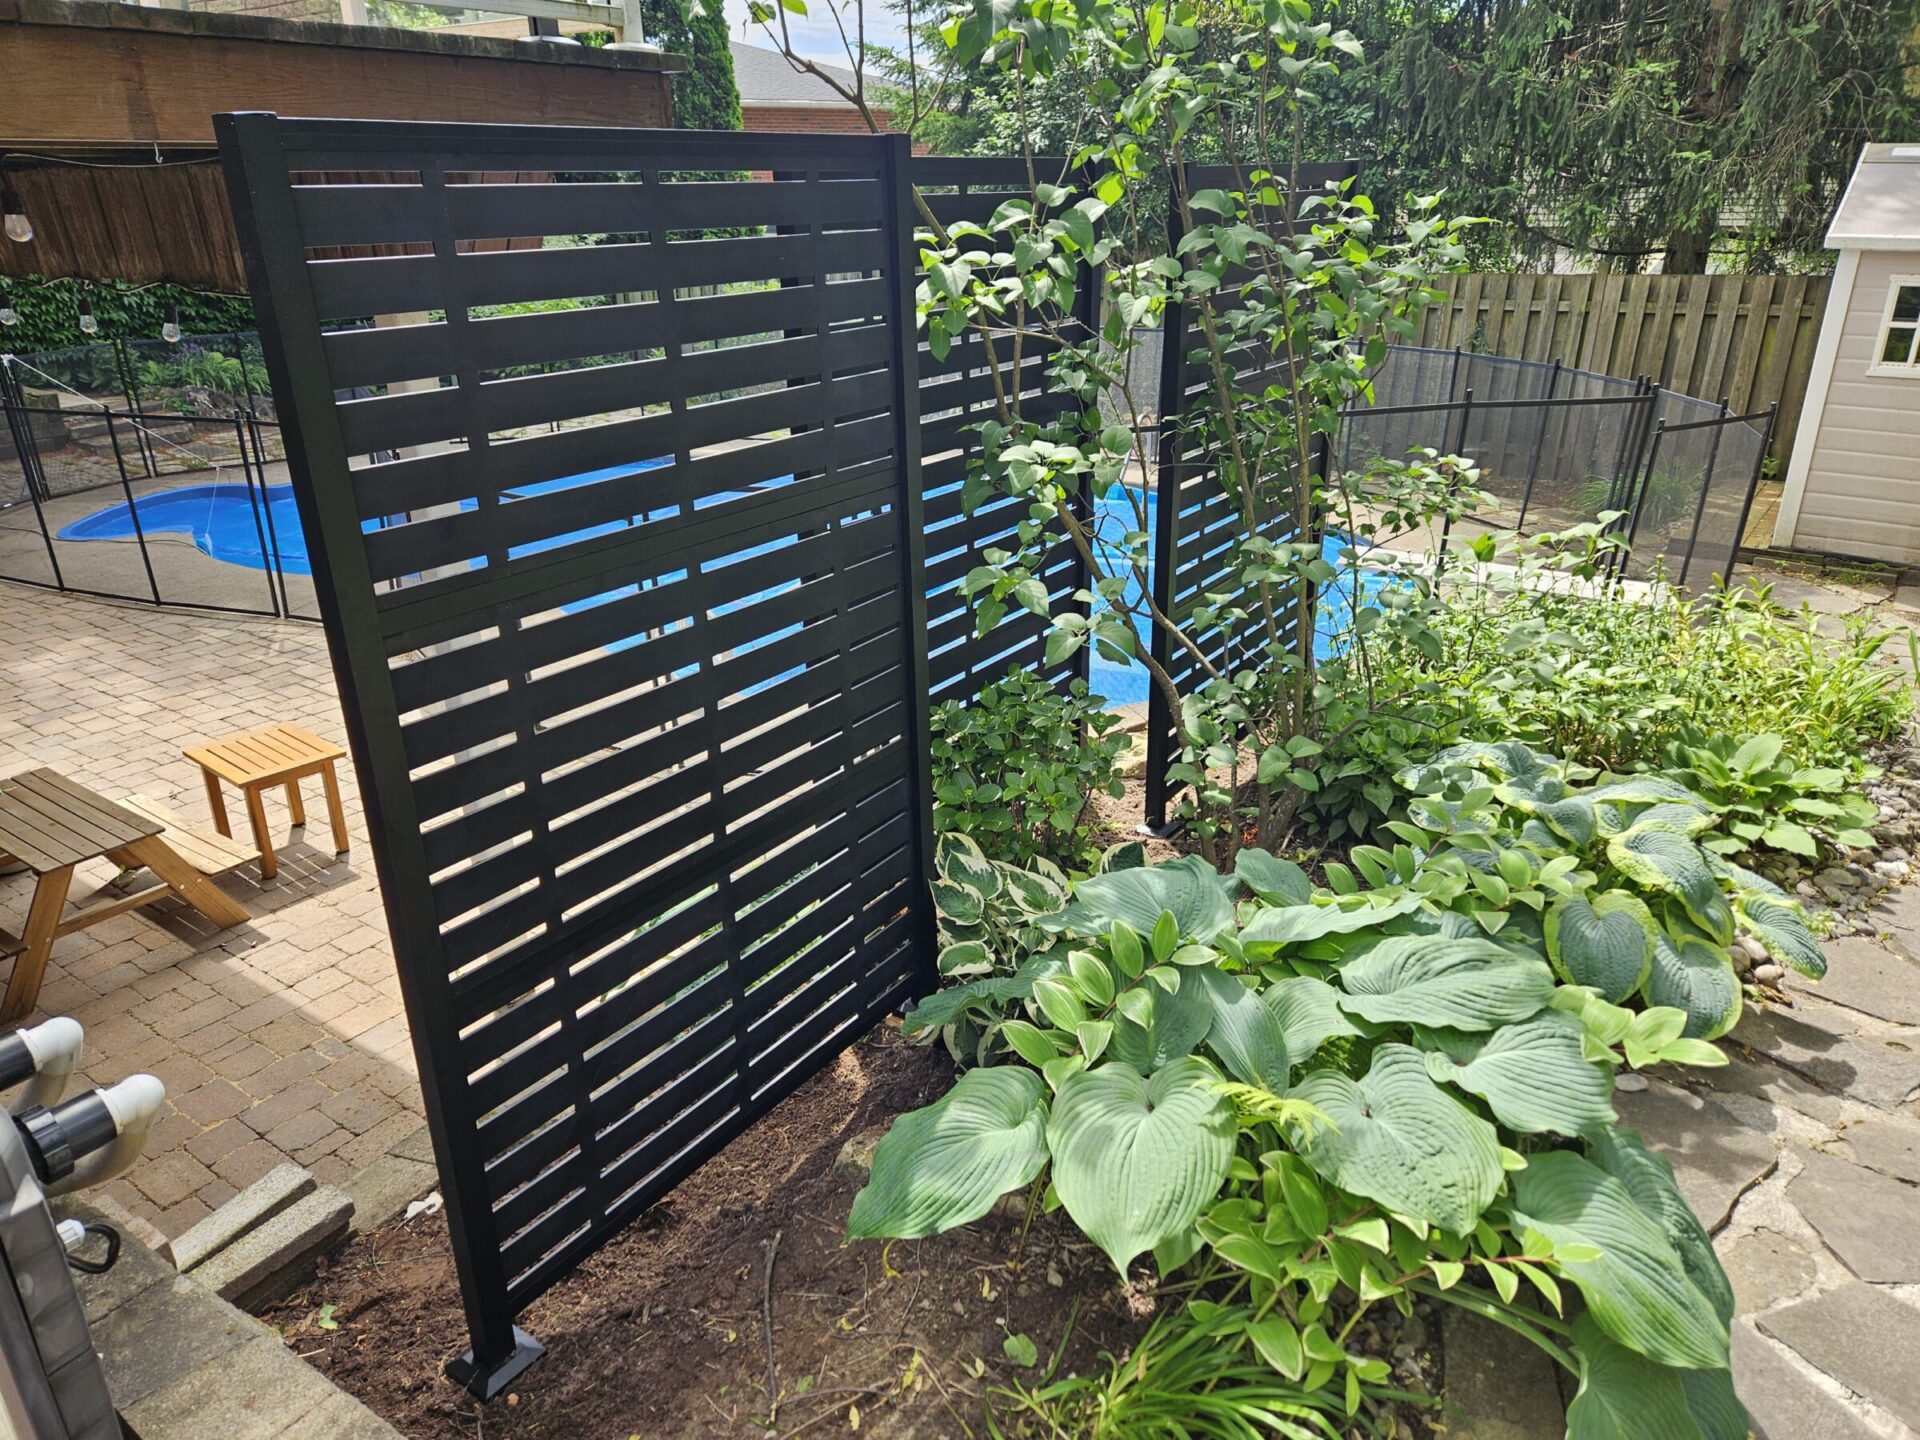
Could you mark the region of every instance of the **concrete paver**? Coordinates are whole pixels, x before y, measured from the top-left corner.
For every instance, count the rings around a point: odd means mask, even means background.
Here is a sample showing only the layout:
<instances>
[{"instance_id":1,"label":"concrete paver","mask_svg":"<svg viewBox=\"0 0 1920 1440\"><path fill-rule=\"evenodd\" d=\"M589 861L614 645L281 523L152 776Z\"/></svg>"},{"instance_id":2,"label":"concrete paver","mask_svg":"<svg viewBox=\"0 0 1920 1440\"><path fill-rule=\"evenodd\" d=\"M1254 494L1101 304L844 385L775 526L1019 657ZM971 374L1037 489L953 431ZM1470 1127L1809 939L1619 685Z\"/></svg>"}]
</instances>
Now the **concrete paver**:
<instances>
[{"instance_id":1,"label":"concrete paver","mask_svg":"<svg viewBox=\"0 0 1920 1440\"><path fill-rule=\"evenodd\" d=\"M353 850L337 864L323 817L311 840L290 828L284 804L269 796L268 816L282 847L280 876L264 885L253 865L221 883L253 916L251 924L211 933L194 913L170 905L112 919L56 943L36 1015L69 1014L86 1028L86 1048L75 1084L110 1083L138 1069L156 1074L168 1085L169 1104L139 1165L103 1190L126 1209L177 1236L242 1186L290 1159L308 1164L323 1183L344 1184L372 1144L343 1155L349 1143L375 1134L379 1145L420 1125L422 1110L355 777L344 765L341 780ZM46 764L108 795L143 792L195 823L210 825L199 771L180 754L184 746L282 720L342 741L344 730L323 636L318 625L157 610L0 585L0 776ZM29 876L0 877L0 923L19 922L31 885ZM76 876L76 900L113 880L113 867L103 862Z\"/></svg>"}]
</instances>

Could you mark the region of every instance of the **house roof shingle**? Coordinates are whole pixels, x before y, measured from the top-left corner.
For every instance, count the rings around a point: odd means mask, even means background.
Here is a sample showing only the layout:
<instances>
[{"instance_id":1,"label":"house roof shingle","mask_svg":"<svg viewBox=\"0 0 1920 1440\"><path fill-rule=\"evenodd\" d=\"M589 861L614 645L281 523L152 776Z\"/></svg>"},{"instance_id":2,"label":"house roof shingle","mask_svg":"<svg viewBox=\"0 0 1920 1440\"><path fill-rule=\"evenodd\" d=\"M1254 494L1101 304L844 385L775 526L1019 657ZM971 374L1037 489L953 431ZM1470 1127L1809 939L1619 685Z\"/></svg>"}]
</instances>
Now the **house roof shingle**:
<instances>
[{"instance_id":1,"label":"house roof shingle","mask_svg":"<svg viewBox=\"0 0 1920 1440\"><path fill-rule=\"evenodd\" d=\"M731 44L736 82L743 107L762 106L806 106L815 105L852 108L848 101L815 75L797 70L778 52L735 40ZM851 90L855 83L855 74L843 67L814 62Z\"/></svg>"}]
</instances>

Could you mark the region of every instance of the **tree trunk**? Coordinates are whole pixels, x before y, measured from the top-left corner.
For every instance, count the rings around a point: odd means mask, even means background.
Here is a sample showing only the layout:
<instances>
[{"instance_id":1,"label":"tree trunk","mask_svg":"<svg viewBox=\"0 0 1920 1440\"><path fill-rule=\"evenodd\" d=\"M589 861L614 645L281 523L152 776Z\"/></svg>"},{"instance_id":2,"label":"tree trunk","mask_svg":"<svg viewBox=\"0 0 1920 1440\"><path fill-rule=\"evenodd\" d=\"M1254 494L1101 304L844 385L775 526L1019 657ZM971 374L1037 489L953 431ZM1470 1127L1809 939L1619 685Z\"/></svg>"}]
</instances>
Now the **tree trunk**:
<instances>
[{"instance_id":1,"label":"tree trunk","mask_svg":"<svg viewBox=\"0 0 1920 1440\"><path fill-rule=\"evenodd\" d=\"M1711 220L1691 229L1677 229L1670 233L1665 250L1664 272L1670 274L1705 274L1717 228Z\"/></svg>"}]
</instances>

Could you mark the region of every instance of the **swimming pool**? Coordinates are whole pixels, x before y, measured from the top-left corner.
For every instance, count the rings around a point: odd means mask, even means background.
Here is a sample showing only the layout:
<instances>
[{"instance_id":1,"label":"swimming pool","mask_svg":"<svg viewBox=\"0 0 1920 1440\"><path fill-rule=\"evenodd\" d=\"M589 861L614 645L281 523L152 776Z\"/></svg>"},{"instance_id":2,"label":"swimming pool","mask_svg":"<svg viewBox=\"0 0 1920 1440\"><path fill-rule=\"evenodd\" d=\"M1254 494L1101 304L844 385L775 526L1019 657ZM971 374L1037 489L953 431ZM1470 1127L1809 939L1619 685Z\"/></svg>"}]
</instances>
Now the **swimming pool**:
<instances>
[{"instance_id":1,"label":"swimming pool","mask_svg":"<svg viewBox=\"0 0 1920 1440\"><path fill-rule=\"evenodd\" d=\"M172 533L189 536L200 552L222 562L253 569L266 569L269 554L277 555L280 567L287 575L310 575L311 566L290 483L257 487L231 482L178 487L142 496L136 502L139 527L147 535ZM1353 545L1346 537L1330 533L1323 545L1323 557L1341 574L1339 583L1323 589L1315 638L1315 658L1326 659L1344 650L1356 586L1341 555ZM1090 691L1116 705L1147 700L1150 683L1144 665L1116 663L1096 653L1090 661ZM136 533L133 514L124 503L107 507L62 528L57 538L68 541L132 539ZM513 498L549 493L640 473L669 463L663 457L528 485L514 492ZM615 520L584 530L531 543L508 552L514 558L616 531L631 522ZM1137 523L1132 506L1116 491L1101 503L1104 528L1114 534ZM1379 591L1386 578L1362 567L1356 584L1363 603ZM562 607L571 613L633 592L637 585ZM1152 533L1156 496L1147 496L1147 527ZM380 528L382 520L365 521L368 532ZM1136 623L1145 650L1146 626ZM610 648L639 642L639 635Z\"/></svg>"}]
</instances>

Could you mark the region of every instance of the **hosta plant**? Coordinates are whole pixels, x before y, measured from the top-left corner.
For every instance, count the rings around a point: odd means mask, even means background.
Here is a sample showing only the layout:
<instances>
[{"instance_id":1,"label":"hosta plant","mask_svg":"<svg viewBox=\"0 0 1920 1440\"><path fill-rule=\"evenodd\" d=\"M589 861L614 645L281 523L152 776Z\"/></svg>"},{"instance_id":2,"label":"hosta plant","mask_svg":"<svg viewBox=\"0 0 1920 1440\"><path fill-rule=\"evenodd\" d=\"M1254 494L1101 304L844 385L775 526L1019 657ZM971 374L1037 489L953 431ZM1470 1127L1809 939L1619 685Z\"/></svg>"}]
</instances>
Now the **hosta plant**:
<instances>
[{"instance_id":1,"label":"hosta plant","mask_svg":"<svg viewBox=\"0 0 1920 1440\"><path fill-rule=\"evenodd\" d=\"M1713 737L1674 742L1664 757L1664 772L1686 784L1714 815L1710 831L1700 837L1702 846L1726 856L1767 848L1814 860L1836 845L1858 848L1872 847L1876 840L1868 828L1878 819L1878 807L1855 787L1878 776L1880 770L1869 766L1856 776L1831 766L1798 766L1782 756L1787 742L1780 735L1766 734L1747 738Z\"/></svg>"},{"instance_id":2,"label":"hosta plant","mask_svg":"<svg viewBox=\"0 0 1920 1440\"><path fill-rule=\"evenodd\" d=\"M1431 896L1489 934L1539 948L1564 982L1589 988L1615 1007L1633 1001L1682 1011L1684 1038L1711 1040L1731 1029L1741 1013L1742 988L1729 951L1739 926L1753 932L1780 960L1817 979L1826 962L1797 901L1776 885L1705 848L1698 838L1716 823L1712 806L1677 781L1665 776L1633 776L1586 784L1594 773L1515 743L1468 742L1442 751L1431 763L1404 770L1400 780L1413 794L1405 820L1387 824L1412 853L1428 857L1420 873ZM1376 847L1358 847L1349 857L1363 873L1386 881L1399 858Z\"/></svg>"},{"instance_id":3,"label":"hosta plant","mask_svg":"<svg viewBox=\"0 0 1920 1440\"><path fill-rule=\"evenodd\" d=\"M1190 1280L1187 1320L1306 1391L1332 1390L1344 1414L1365 1418L1388 1367L1356 1346L1355 1326L1376 1305L1409 1312L1416 1294L1457 1303L1518 1330L1581 1378L1569 1432L1582 1440L1652 1433L1719 1439L1738 1410L1727 1372L1728 1291L1710 1247L1663 1164L1615 1122L1612 1073L1621 1060L1717 1063L1718 1051L1680 1035L1688 1016L1665 1006L1634 1014L1556 976L1537 926L1490 920L1533 913L1514 893L1461 888L1459 856L1422 856L1404 845L1376 884L1317 889L1295 865L1249 848L1224 878L1197 859L1108 871L1074 883L1066 906L1025 926L1058 938L1026 947L1014 996L983 1053L1002 1062L968 1070L941 1101L901 1118L881 1144L849 1220L850 1237L922 1237L981 1218L1001 1195L1030 1185L1071 1218L1129 1284L1145 1269ZM1670 1391L1686 1398L1670 1415L1647 1408Z\"/></svg>"}]
</instances>

